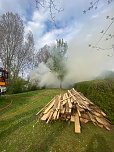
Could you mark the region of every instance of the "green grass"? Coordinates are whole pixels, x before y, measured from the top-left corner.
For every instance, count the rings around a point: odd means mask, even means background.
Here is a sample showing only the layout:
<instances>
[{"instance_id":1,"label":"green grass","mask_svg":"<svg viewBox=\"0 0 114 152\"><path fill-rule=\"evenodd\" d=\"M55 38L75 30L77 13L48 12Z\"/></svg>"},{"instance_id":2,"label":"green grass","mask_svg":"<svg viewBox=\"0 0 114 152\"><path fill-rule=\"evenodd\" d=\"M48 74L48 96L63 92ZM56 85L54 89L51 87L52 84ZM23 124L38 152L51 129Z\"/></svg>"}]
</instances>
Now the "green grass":
<instances>
[{"instance_id":1,"label":"green grass","mask_svg":"<svg viewBox=\"0 0 114 152\"><path fill-rule=\"evenodd\" d=\"M56 152L113 152L114 150L114 128L110 131L105 130L104 128L100 128L96 126L95 126L91 123L86 124L82 124L82 133L80 134L75 134L74 131L74 125L73 123L69 124L68 122L64 121L60 121L52 122L48 124L45 123L40 121L36 123L36 118L35 114L55 96L55 95L60 94L60 90L58 89L44 89L46 90L41 90L24 93L19 94L15 95L12 95L0 98L0 109L4 109L0 111L0 152ZM12 101L12 105L11 105L5 109L2 108L6 106ZM63 93L66 90L62 90Z\"/></svg>"}]
</instances>

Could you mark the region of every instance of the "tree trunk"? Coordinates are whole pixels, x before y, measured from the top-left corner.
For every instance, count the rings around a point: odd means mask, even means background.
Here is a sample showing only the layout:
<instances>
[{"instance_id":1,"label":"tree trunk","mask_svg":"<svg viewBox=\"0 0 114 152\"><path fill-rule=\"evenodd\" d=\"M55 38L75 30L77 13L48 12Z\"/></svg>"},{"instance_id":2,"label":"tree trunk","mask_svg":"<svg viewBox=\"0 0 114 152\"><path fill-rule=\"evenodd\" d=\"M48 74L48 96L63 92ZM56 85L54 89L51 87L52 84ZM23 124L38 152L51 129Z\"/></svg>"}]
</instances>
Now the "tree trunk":
<instances>
[{"instance_id":1,"label":"tree trunk","mask_svg":"<svg viewBox=\"0 0 114 152\"><path fill-rule=\"evenodd\" d=\"M60 79L60 89L62 89L62 81Z\"/></svg>"}]
</instances>

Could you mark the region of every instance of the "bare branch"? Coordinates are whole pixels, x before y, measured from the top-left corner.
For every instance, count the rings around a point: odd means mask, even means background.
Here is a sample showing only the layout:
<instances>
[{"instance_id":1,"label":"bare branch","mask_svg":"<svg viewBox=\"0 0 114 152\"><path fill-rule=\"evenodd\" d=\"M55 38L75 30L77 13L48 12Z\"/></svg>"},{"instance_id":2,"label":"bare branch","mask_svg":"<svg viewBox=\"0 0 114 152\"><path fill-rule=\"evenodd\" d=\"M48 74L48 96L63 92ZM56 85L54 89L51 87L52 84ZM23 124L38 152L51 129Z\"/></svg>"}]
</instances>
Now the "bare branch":
<instances>
[{"instance_id":1,"label":"bare branch","mask_svg":"<svg viewBox=\"0 0 114 152\"><path fill-rule=\"evenodd\" d=\"M90 6L85 10L84 9L83 14L85 14L89 11L93 9L97 9L98 7L98 5L101 0L95 0L90 2ZM109 4L113 2L114 0L106 0L107 2L107 4Z\"/></svg>"},{"instance_id":2,"label":"bare branch","mask_svg":"<svg viewBox=\"0 0 114 152\"><path fill-rule=\"evenodd\" d=\"M102 34L103 32L103 34L96 44L96 47L98 45L107 32L114 22L114 18L112 21L106 29L105 31L103 30Z\"/></svg>"},{"instance_id":3,"label":"bare branch","mask_svg":"<svg viewBox=\"0 0 114 152\"><path fill-rule=\"evenodd\" d=\"M63 11L64 9L60 7L58 9L57 5L56 5L54 0L35 0L36 2L36 8L38 8L39 10L40 7L49 9L51 19L55 26L56 26L56 20L55 22L56 18L56 13L59 13Z\"/></svg>"},{"instance_id":4,"label":"bare branch","mask_svg":"<svg viewBox=\"0 0 114 152\"><path fill-rule=\"evenodd\" d=\"M106 29L107 30L103 30L100 32L102 35L98 41L97 41L95 45L89 44L89 47L99 50L113 50L114 53L114 48L113 44L112 47L108 48L102 48L99 46L98 46L101 41L105 35L109 35L108 36L105 40L108 40L114 38L114 34L107 34L107 32L110 28L114 22L114 17L110 18L110 16L107 16L106 19L109 19L111 22ZM107 55L110 56L114 56L112 55ZM113 52L112 54L114 54Z\"/></svg>"}]
</instances>

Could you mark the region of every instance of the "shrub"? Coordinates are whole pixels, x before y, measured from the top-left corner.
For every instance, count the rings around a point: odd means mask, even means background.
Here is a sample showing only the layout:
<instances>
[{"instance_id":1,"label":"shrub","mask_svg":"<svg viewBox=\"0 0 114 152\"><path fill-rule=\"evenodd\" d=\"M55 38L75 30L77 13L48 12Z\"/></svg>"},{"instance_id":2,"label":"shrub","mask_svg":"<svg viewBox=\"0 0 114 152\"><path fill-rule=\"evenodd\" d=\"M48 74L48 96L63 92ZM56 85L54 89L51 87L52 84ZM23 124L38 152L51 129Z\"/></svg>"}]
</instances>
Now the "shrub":
<instances>
[{"instance_id":1,"label":"shrub","mask_svg":"<svg viewBox=\"0 0 114 152\"><path fill-rule=\"evenodd\" d=\"M74 87L77 91L81 92L89 99L97 105L106 113L108 117L111 121L113 124L114 122L114 101L113 103L114 99L114 79L106 79L104 80L96 80L83 82L77 83L74 85Z\"/></svg>"}]
</instances>

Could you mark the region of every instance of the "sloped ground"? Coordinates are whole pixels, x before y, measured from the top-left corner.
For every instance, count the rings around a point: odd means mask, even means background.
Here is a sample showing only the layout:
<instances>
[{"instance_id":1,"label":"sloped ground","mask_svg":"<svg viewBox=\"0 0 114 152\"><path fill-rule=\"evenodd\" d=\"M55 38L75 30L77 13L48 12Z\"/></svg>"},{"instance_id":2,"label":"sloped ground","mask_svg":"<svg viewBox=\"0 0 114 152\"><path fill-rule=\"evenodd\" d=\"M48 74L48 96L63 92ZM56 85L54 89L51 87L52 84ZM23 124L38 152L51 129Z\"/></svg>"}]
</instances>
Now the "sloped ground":
<instances>
[{"instance_id":1,"label":"sloped ground","mask_svg":"<svg viewBox=\"0 0 114 152\"><path fill-rule=\"evenodd\" d=\"M102 128L95 126L91 123L85 124L82 125L82 133L80 134L75 134L74 131L74 125L67 122L60 121L54 122L47 124L44 122L38 122L36 125L36 119L35 114L55 96L55 95L60 94L60 90L58 89L48 89L44 90L40 90L32 92L24 93L21 94L8 96L1 99L0 106L1 111L0 112L0 151L3 152L59 152L77 152L75 151L82 152L113 152L114 148L114 142L113 144L114 134L114 128L110 131L108 131ZM12 104L8 107L6 107L11 101L12 101ZM65 92L65 90L62 91Z\"/></svg>"}]
</instances>

